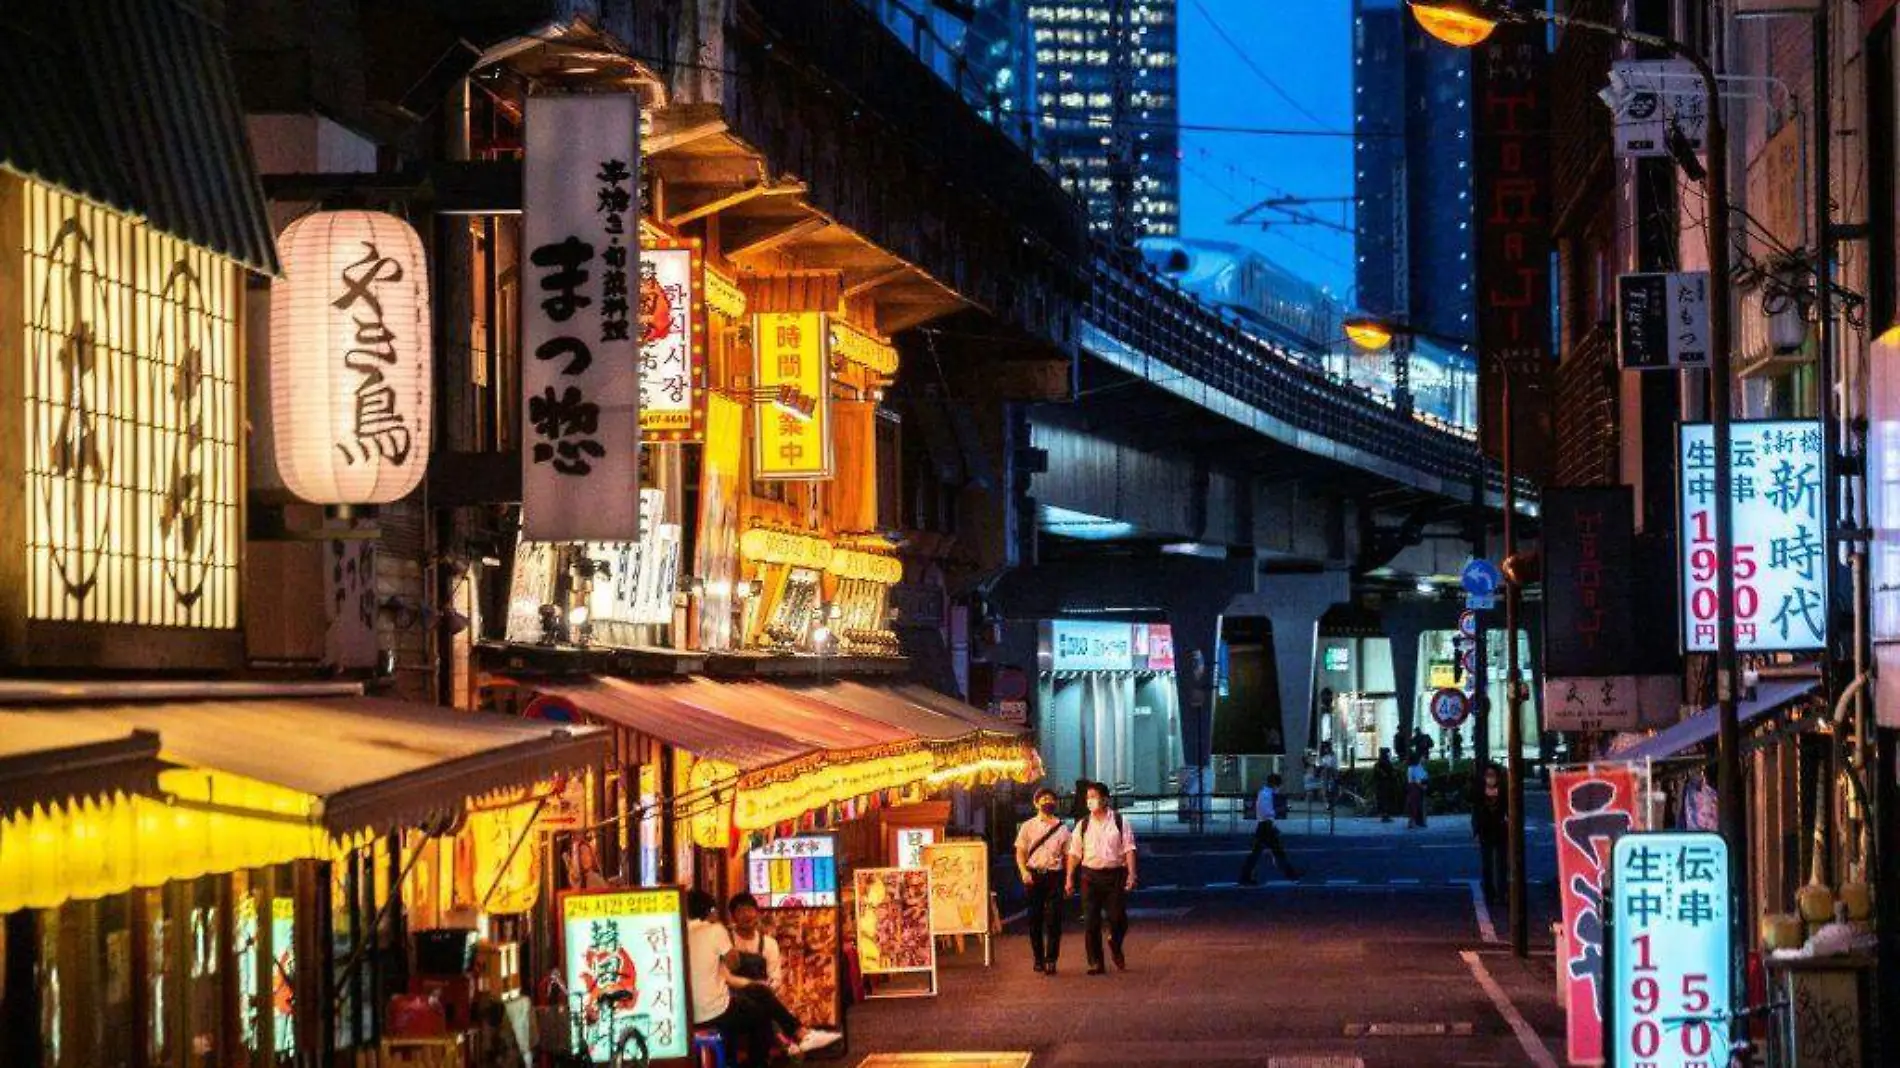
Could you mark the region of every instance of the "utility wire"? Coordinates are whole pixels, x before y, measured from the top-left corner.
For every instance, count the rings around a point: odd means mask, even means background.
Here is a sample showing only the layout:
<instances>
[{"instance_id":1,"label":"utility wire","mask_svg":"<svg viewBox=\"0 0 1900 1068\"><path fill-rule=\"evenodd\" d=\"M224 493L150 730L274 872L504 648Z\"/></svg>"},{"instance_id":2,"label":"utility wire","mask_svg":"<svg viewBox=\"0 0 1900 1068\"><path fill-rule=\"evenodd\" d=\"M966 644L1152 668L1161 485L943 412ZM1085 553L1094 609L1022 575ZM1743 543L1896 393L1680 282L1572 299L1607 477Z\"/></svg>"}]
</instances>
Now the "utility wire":
<instances>
[{"instance_id":1,"label":"utility wire","mask_svg":"<svg viewBox=\"0 0 1900 1068\"><path fill-rule=\"evenodd\" d=\"M1193 6L1208 23L1215 33L1254 75L1264 84L1297 112L1312 121L1319 130L1327 129L1329 124L1302 104L1257 64L1250 53L1239 45L1228 33L1214 16L1200 0L1192 0Z\"/></svg>"}]
</instances>

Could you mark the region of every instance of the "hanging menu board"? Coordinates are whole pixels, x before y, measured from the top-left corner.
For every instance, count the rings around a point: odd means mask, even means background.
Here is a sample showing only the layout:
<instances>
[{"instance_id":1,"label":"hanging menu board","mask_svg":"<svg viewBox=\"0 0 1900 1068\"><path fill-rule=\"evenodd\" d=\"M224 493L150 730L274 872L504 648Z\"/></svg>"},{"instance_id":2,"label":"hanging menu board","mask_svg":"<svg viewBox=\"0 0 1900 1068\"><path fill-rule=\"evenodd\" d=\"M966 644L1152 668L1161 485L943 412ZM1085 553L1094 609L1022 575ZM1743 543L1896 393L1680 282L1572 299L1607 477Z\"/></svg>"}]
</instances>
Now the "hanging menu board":
<instances>
[{"instance_id":1,"label":"hanging menu board","mask_svg":"<svg viewBox=\"0 0 1900 1068\"><path fill-rule=\"evenodd\" d=\"M980 840L956 840L929 844L922 847L923 866L930 874L930 928L933 934L985 934L988 929L989 872L987 844Z\"/></svg>"},{"instance_id":2,"label":"hanging menu board","mask_svg":"<svg viewBox=\"0 0 1900 1068\"><path fill-rule=\"evenodd\" d=\"M865 975L911 972L935 972L935 947L930 925L930 886L928 872L921 868L910 869L886 868L882 869L859 869L854 872L856 900L856 938L861 970Z\"/></svg>"},{"instance_id":3,"label":"hanging menu board","mask_svg":"<svg viewBox=\"0 0 1900 1068\"><path fill-rule=\"evenodd\" d=\"M839 910L835 907L794 907L760 910L760 928L778 942L781 960L781 977L776 992L782 1003L807 1026L834 1029L842 1027Z\"/></svg>"},{"instance_id":4,"label":"hanging menu board","mask_svg":"<svg viewBox=\"0 0 1900 1068\"><path fill-rule=\"evenodd\" d=\"M748 889L764 909L774 909L837 905L836 838L831 835L801 835L777 839L748 853Z\"/></svg>"}]
</instances>

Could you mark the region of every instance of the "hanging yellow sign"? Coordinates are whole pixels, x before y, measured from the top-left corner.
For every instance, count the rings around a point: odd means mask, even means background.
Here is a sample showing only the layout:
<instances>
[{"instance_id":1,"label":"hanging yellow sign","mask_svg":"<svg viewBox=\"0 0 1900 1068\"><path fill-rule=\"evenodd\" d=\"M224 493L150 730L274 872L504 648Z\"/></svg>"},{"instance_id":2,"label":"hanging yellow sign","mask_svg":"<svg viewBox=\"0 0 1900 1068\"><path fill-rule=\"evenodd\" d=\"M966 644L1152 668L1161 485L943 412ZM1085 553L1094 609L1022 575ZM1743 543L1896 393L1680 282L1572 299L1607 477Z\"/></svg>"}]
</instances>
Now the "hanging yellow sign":
<instances>
[{"instance_id":1,"label":"hanging yellow sign","mask_svg":"<svg viewBox=\"0 0 1900 1068\"><path fill-rule=\"evenodd\" d=\"M759 480L821 480L831 477L833 464L829 414L830 349L826 315L814 312L760 313L753 318L754 390L754 474Z\"/></svg>"}]
</instances>

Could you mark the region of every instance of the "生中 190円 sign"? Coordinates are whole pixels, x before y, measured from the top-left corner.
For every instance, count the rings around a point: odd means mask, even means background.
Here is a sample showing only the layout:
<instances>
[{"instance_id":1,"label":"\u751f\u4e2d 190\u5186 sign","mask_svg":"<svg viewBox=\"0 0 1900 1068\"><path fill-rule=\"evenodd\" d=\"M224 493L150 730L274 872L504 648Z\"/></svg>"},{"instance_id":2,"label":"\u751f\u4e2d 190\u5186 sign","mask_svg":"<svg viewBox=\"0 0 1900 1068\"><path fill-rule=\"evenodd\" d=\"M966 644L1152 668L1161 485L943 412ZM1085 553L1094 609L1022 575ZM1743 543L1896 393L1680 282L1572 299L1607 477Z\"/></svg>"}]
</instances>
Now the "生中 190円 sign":
<instances>
[{"instance_id":1,"label":"\u751f\u4e2d 190\u5186 sign","mask_svg":"<svg viewBox=\"0 0 1900 1068\"><path fill-rule=\"evenodd\" d=\"M1729 851L1720 836L1703 832L1632 833L1619 838L1613 850L1612 1051L1614 1064L1674 1068L1727 1064L1730 995Z\"/></svg>"},{"instance_id":2,"label":"\u751f\u4e2d 190\u5186 sign","mask_svg":"<svg viewBox=\"0 0 1900 1068\"><path fill-rule=\"evenodd\" d=\"M1735 647L1740 653L1813 650L1825 647L1827 632L1827 524L1823 506L1822 425L1813 419L1733 422L1730 447L1731 548L1729 564L1733 571ZM1711 425L1689 424L1682 426L1679 441L1681 524L1679 565L1683 605L1683 648L1690 653L1716 651L1718 606L1715 516L1717 462Z\"/></svg>"}]
</instances>

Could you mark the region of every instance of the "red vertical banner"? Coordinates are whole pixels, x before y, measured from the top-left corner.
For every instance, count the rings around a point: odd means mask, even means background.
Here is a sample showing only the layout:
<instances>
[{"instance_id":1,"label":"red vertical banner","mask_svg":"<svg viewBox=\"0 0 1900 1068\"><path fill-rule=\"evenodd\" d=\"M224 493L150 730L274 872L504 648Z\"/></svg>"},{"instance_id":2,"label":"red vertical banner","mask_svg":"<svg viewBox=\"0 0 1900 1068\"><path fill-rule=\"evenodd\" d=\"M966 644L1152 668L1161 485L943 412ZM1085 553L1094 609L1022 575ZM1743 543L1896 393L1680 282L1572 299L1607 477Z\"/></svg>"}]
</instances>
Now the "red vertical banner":
<instances>
[{"instance_id":1,"label":"red vertical banner","mask_svg":"<svg viewBox=\"0 0 1900 1068\"><path fill-rule=\"evenodd\" d=\"M1603 877L1610 867L1614 842L1625 834L1644 829L1639 793L1644 776L1628 764L1605 764L1553 771L1552 784L1565 957L1557 962L1567 1017L1567 1059L1571 1065L1603 1064L1600 987L1604 980L1603 961L1604 930Z\"/></svg>"},{"instance_id":2,"label":"red vertical banner","mask_svg":"<svg viewBox=\"0 0 1900 1068\"><path fill-rule=\"evenodd\" d=\"M1538 385L1554 363L1551 294L1552 237L1547 29L1541 23L1505 24L1473 52L1475 245L1477 257L1477 338L1481 351L1480 378L1483 397L1481 428L1484 451L1501 456L1506 434L1513 430L1517 472L1541 484L1550 481L1552 432L1548 393ZM1512 377L1512 429L1504 425L1503 372Z\"/></svg>"}]
</instances>

